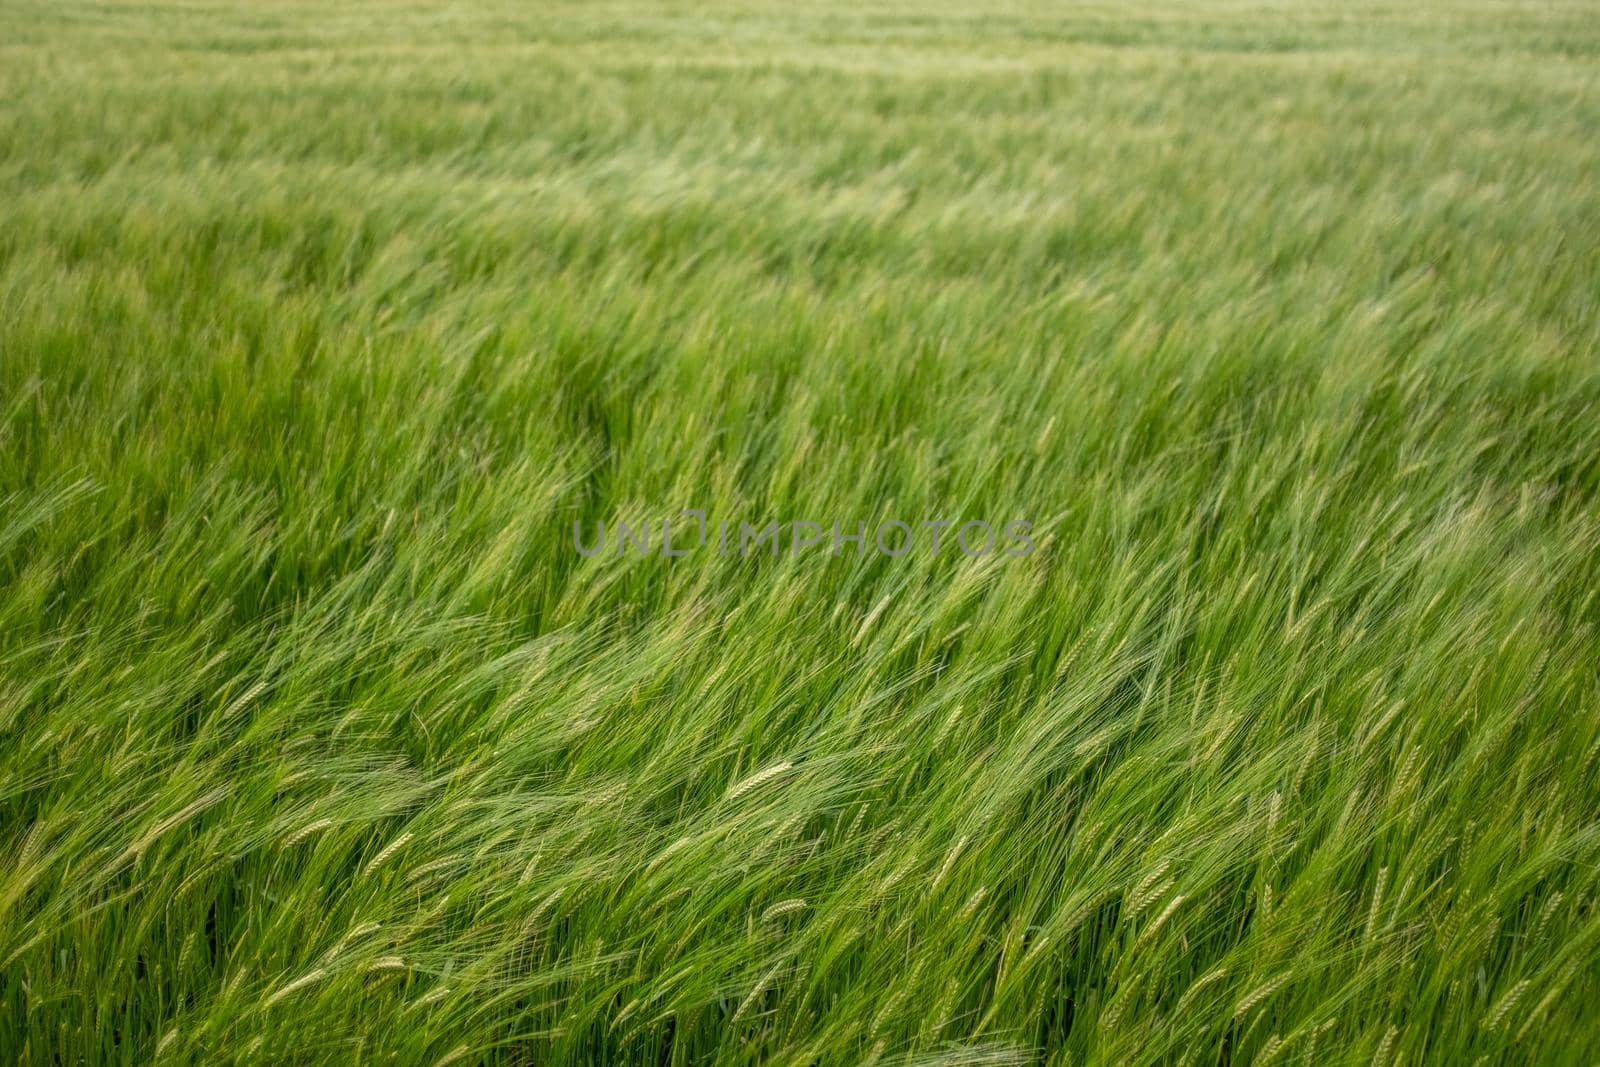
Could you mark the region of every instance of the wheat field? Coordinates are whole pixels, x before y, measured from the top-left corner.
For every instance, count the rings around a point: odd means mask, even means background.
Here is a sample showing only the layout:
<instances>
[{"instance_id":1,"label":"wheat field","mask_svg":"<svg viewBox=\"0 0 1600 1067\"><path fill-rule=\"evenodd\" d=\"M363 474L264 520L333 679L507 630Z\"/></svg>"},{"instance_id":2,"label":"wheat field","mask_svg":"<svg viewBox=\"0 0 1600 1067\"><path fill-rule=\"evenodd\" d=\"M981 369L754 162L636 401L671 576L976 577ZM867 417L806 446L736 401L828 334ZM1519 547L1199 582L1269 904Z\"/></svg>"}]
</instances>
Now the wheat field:
<instances>
[{"instance_id":1,"label":"wheat field","mask_svg":"<svg viewBox=\"0 0 1600 1067\"><path fill-rule=\"evenodd\" d=\"M984 1065L1600 1063L1600 8L1591 0L1312 4L1300 0L560 2L0 1L0 1059L23 1064L200 1063Z\"/></svg>"}]
</instances>

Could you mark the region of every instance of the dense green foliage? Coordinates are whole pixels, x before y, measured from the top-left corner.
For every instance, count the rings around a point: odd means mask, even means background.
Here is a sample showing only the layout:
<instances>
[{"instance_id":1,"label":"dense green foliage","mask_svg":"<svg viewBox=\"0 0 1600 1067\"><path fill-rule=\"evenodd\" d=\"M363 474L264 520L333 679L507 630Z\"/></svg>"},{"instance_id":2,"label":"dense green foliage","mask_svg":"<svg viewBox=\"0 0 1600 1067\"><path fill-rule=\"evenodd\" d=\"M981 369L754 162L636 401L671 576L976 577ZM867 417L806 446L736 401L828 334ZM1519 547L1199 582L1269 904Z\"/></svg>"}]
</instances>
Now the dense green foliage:
<instances>
[{"instance_id":1,"label":"dense green foliage","mask_svg":"<svg viewBox=\"0 0 1600 1067\"><path fill-rule=\"evenodd\" d=\"M9 1062L788 1063L1596 1063L1600 1045L1600 8L1587 1L1323 5L1225 0L1110 5L897 3L355 4L6 0L0 14L0 1058ZM572 522L655 521L692 506L729 520L1032 519L1034 555L579 556Z\"/></svg>"}]
</instances>

